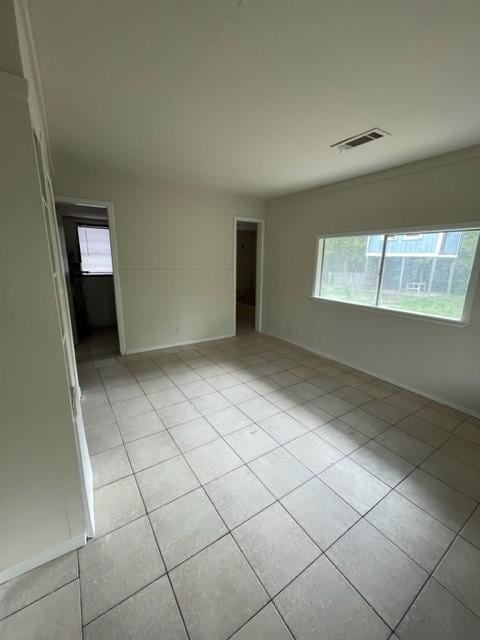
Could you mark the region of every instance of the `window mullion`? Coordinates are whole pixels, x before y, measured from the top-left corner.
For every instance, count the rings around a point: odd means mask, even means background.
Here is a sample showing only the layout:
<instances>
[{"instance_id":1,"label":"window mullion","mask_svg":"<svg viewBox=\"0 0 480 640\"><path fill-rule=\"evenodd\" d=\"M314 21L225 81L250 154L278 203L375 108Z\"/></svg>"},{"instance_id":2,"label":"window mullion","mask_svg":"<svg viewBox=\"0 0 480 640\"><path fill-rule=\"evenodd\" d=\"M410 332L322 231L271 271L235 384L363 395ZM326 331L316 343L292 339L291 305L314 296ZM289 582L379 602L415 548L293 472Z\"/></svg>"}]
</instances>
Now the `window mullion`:
<instances>
[{"instance_id":1,"label":"window mullion","mask_svg":"<svg viewBox=\"0 0 480 640\"><path fill-rule=\"evenodd\" d=\"M378 307L379 303L380 293L382 284L384 268L385 255L388 235L384 235L384 238L380 263L377 281L377 288L375 302L375 306Z\"/></svg>"},{"instance_id":2,"label":"window mullion","mask_svg":"<svg viewBox=\"0 0 480 640\"><path fill-rule=\"evenodd\" d=\"M322 239L321 241L319 240L317 247L317 251L321 251L320 260L317 261L320 262L319 277L317 285L317 295L321 295L321 290L323 274L324 265L325 247L325 240ZM317 274L318 272L318 266L317 268Z\"/></svg>"}]
</instances>

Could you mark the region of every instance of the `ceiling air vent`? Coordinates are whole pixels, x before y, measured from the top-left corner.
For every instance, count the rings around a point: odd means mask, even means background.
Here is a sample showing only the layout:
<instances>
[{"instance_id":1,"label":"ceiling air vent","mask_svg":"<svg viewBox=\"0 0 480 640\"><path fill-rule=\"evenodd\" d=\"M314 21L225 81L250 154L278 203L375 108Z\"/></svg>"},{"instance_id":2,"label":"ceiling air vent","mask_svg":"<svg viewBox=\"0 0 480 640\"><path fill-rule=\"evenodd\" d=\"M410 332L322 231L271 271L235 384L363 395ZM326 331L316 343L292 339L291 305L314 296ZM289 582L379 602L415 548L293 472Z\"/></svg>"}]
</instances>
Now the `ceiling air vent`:
<instances>
[{"instance_id":1,"label":"ceiling air vent","mask_svg":"<svg viewBox=\"0 0 480 640\"><path fill-rule=\"evenodd\" d=\"M336 148L341 152L346 150L350 150L356 147L361 146L392 134L379 128L374 128L369 130L345 139L331 145L330 148Z\"/></svg>"}]
</instances>

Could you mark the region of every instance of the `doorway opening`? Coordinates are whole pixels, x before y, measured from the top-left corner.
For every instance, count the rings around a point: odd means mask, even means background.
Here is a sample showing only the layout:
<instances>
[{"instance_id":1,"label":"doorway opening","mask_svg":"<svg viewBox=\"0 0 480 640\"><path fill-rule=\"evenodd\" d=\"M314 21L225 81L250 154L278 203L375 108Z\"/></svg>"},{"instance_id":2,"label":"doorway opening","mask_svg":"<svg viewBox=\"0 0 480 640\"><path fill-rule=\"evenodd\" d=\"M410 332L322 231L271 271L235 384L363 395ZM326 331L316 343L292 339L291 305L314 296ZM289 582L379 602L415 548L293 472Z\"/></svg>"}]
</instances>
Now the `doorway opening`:
<instances>
[{"instance_id":1,"label":"doorway opening","mask_svg":"<svg viewBox=\"0 0 480 640\"><path fill-rule=\"evenodd\" d=\"M244 218L235 218L235 266L234 270L235 302L235 335L246 334L256 331L261 331L262 282L263 262L263 227L264 221L260 219Z\"/></svg>"},{"instance_id":2,"label":"doorway opening","mask_svg":"<svg viewBox=\"0 0 480 640\"><path fill-rule=\"evenodd\" d=\"M59 200L56 204L57 219L70 312L77 361L107 357L120 354L119 335L117 317L117 305L114 276L113 244L108 206Z\"/></svg>"}]
</instances>

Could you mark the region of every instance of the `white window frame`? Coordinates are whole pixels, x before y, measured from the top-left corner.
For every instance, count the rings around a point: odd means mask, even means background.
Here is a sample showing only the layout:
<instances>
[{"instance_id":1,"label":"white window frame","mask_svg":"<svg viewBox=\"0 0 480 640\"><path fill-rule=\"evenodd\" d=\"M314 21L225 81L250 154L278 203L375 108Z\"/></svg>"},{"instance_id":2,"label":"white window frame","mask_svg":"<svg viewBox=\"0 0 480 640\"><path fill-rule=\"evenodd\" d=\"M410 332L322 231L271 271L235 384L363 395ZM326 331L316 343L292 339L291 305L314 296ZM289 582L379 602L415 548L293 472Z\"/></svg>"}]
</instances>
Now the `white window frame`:
<instances>
[{"instance_id":1,"label":"white window frame","mask_svg":"<svg viewBox=\"0 0 480 640\"><path fill-rule=\"evenodd\" d=\"M475 222L446 224L439 226L429 226L375 230L366 230L316 235L316 250L315 267L311 299L318 302L336 305L343 305L371 312L408 318L439 324L443 324L458 327L465 327L469 325L474 296L480 274L480 236L478 240L466 293L462 316L459 320L415 312L378 306L382 283L387 241L387 236L392 236L413 233L417 234L438 233L453 231L463 231L480 230L480 220ZM320 294L324 253L324 240L331 238L362 236L373 236L380 235L385 236L381 254L375 304L356 303L323 297Z\"/></svg>"},{"instance_id":2,"label":"white window frame","mask_svg":"<svg viewBox=\"0 0 480 640\"><path fill-rule=\"evenodd\" d=\"M93 219L92 222L82 222L76 224L76 228L78 247L82 276L87 277L92 277L113 276L113 266L112 243L110 231L108 223L96 223ZM111 271L106 271L102 272L98 271L83 271L83 257L79 232L79 228L96 229L105 229L108 231L109 239L110 255L112 263L112 267Z\"/></svg>"}]
</instances>

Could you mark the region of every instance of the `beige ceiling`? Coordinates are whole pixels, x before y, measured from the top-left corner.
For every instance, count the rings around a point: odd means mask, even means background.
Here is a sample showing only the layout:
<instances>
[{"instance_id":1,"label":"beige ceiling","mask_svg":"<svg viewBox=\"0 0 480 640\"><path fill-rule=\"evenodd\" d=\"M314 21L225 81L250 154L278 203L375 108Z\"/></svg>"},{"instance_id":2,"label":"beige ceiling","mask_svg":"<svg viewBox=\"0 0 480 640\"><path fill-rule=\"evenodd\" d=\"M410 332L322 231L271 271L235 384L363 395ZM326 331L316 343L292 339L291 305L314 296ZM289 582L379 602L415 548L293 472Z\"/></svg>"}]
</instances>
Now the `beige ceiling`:
<instances>
[{"instance_id":1,"label":"beige ceiling","mask_svg":"<svg viewBox=\"0 0 480 640\"><path fill-rule=\"evenodd\" d=\"M90 165L112 171L264 196L324 184L463 147L480 142L480 0L34 0L30 2L33 30L38 52L55 165ZM333 142L375 126L391 131L392 136L342 154L328 148Z\"/></svg>"}]
</instances>

